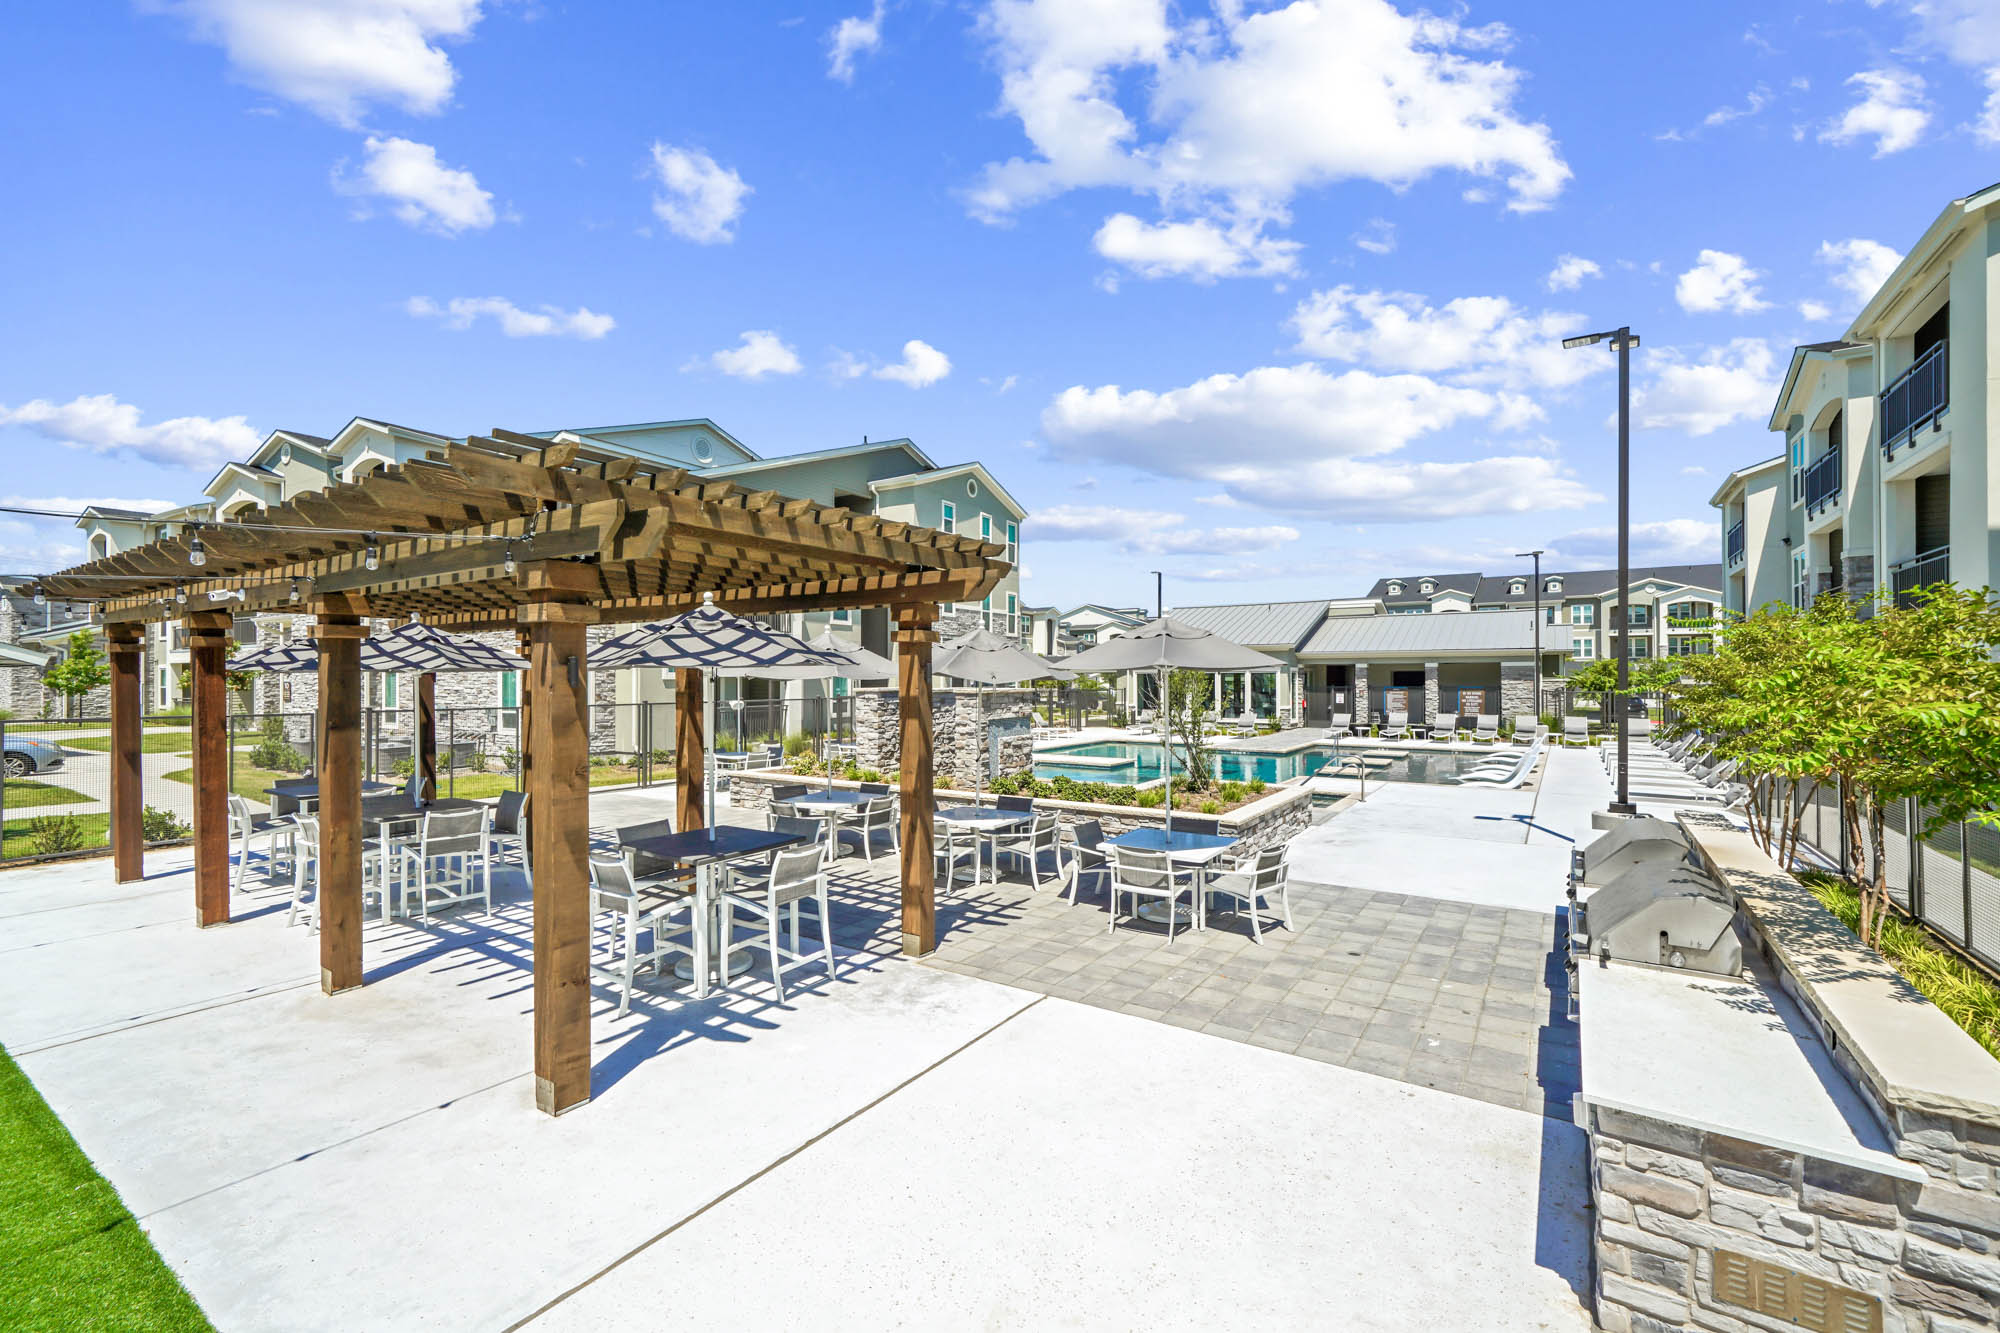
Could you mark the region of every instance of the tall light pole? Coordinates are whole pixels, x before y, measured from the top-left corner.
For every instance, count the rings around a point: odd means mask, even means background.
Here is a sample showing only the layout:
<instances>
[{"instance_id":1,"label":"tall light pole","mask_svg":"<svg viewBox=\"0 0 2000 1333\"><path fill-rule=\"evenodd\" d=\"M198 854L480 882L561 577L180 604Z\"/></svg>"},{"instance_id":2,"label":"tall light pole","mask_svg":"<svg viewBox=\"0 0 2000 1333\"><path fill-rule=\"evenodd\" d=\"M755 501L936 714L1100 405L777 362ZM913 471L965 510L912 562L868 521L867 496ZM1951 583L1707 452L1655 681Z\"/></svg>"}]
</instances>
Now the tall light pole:
<instances>
[{"instance_id":1,"label":"tall light pole","mask_svg":"<svg viewBox=\"0 0 2000 1333\"><path fill-rule=\"evenodd\" d=\"M1629 524L1630 353L1641 341L1626 325L1617 329L1565 339L1562 345L1567 349L1585 347L1609 339L1618 354L1619 378L1618 434L1618 633L1616 646L1617 662L1617 777L1615 798L1608 808L1613 814L1630 815L1638 813L1629 798L1629 711L1626 692L1629 686Z\"/></svg>"},{"instance_id":2,"label":"tall light pole","mask_svg":"<svg viewBox=\"0 0 2000 1333\"><path fill-rule=\"evenodd\" d=\"M1542 622L1540 560L1545 551L1539 549L1526 553L1517 553L1517 558L1532 558L1534 562L1533 586L1534 590L1534 695L1537 726L1543 710L1542 683L1543 664L1539 630Z\"/></svg>"}]
</instances>

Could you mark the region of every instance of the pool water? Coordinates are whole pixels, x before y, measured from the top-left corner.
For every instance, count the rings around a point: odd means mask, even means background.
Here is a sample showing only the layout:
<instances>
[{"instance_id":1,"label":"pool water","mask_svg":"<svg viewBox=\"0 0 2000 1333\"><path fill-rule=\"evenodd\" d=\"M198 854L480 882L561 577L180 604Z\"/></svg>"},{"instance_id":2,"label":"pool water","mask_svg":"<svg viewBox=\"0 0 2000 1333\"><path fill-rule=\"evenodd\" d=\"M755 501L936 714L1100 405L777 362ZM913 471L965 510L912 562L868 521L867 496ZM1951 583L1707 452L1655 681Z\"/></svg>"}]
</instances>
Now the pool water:
<instances>
[{"instance_id":1,"label":"pool water","mask_svg":"<svg viewBox=\"0 0 2000 1333\"><path fill-rule=\"evenodd\" d=\"M1343 746L1326 744L1286 753L1257 753L1216 749L1212 754L1218 780L1246 782L1258 778L1269 784L1314 774L1331 763L1337 768L1365 762L1370 780L1441 784L1454 781L1475 764L1491 757L1487 754L1437 750L1410 751L1357 744ZM1161 778L1163 746L1105 743L1036 751L1032 773L1041 780L1062 776L1077 780L1138 785Z\"/></svg>"}]
</instances>

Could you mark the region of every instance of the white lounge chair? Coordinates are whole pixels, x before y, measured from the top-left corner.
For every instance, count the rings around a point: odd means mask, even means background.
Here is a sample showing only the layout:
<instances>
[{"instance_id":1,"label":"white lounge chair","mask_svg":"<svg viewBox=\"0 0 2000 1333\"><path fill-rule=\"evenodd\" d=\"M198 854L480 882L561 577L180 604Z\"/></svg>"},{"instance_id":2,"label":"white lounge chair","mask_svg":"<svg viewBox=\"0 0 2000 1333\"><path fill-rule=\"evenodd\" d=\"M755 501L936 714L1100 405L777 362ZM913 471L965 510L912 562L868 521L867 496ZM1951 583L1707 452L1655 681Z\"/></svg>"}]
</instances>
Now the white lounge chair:
<instances>
[{"instance_id":1,"label":"white lounge chair","mask_svg":"<svg viewBox=\"0 0 2000 1333\"><path fill-rule=\"evenodd\" d=\"M1581 745L1587 747L1591 744L1588 718L1577 715L1566 715L1563 720L1562 743L1567 746Z\"/></svg>"},{"instance_id":2,"label":"white lounge chair","mask_svg":"<svg viewBox=\"0 0 2000 1333\"><path fill-rule=\"evenodd\" d=\"M1392 711L1387 714L1387 719L1381 728L1379 734L1381 739L1403 739L1409 736L1408 712L1404 711Z\"/></svg>"},{"instance_id":3,"label":"white lounge chair","mask_svg":"<svg viewBox=\"0 0 2000 1333\"><path fill-rule=\"evenodd\" d=\"M1459 719L1456 713L1441 713L1429 722L1429 739L1435 742L1446 743L1454 741Z\"/></svg>"},{"instance_id":4,"label":"white lounge chair","mask_svg":"<svg viewBox=\"0 0 2000 1333\"><path fill-rule=\"evenodd\" d=\"M1481 767L1484 771L1477 770L1460 779L1460 785L1474 786L1503 790L1518 788L1531 773L1542 752L1542 744L1537 742L1518 754L1512 763Z\"/></svg>"},{"instance_id":5,"label":"white lounge chair","mask_svg":"<svg viewBox=\"0 0 2000 1333\"><path fill-rule=\"evenodd\" d=\"M1498 715L1478 715L1476 726L1472 739L1477 743L1496 743L1499 737L1500 719Z\"/></svg>"}]
</instances>

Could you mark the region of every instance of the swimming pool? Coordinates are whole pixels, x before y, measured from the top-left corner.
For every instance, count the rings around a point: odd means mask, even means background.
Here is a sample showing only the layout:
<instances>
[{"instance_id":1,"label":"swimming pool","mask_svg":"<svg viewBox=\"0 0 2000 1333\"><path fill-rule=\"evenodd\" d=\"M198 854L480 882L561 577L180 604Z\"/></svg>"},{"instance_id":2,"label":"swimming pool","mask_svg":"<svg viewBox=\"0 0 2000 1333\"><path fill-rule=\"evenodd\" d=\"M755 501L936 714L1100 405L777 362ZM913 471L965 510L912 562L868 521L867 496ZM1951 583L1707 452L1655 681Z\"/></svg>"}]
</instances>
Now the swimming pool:
<instances>
[{"instance_id":1,"label":"swimming pool","mask_svg":"<svg viewBox=\"0 0 2000 1333\"><path fill-rule=\"evenodd\" d=\"M1442 784L1454 781L1473 765L1491 757L1485 753L1439 750L1410 750L1360 744L1344 745L1323 744L1285 753L1251 752L1220 749L1211 751L1219 780L1275 783L1317 773L1331 763L1355 771L1364 763L1370 780ZM1068 777L1076 780L1138 785L1160 779L1163 746L1122 743L1104 743L1040 750L1034 755L1033 774L1038 778Z\"/></svg>"}]
</instances>

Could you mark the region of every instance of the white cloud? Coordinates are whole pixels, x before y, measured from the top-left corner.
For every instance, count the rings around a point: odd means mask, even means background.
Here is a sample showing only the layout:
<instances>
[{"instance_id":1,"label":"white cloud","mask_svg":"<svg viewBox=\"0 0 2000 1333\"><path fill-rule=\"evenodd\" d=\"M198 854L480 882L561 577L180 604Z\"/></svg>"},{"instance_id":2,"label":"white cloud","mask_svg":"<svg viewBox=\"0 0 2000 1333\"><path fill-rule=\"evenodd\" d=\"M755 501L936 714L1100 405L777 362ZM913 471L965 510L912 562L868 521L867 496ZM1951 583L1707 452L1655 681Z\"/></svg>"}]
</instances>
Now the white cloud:
<instances>
[{"instance_id":1,"label":"white cloud","mask_svg":"<svg viewBox=\"0 0 2000 1333\"><path fill-rule=\"evenodd\" d=\"M1577 290L1585 279L1602 277L1602 268L1595 261L1572 254L1565 253L1558 257L1553 268L1545 280L1545 285L1550 292Z\"/></svg>"},{"instance_id":2,"label":"white cloud","mask_svg":"<svg viewBox=\"0 0 2000 1333\"><path fill-rule=\"evenodd\" d=\"M81 395L62 405L39 398L12 409L0 404L0 426L22 426L67 445L102 454L127 454L162 465L210 468L226 461L248 457L262 439L242 415L220 418L189 416L143 425L139 407L119 401L114 394Z\"/></svg>"},{"instance_id":3,"label":"white cloud","mask_svg":"<svg viewBox=\"0 0 2000 1333\"><path fill-rule=\"evenodd\" d=\"M1923 94L1926 85L1922 77L1912 72L1890 68L1858 72L1845 82L1861 91L1862 99L1820 130L1820 141L1843 145L1865 137L1874 137L1877 158L1910 148L1918 142L1932 117Z\"/></svg>"},{"instance_id":4,"label":"white cloud","mask_svg":"<svg viewBox=\"0 0 2000 1333\"><path fill-rule=\"evenodd\" d=\"M1001 110L1017 119L1032 151L988 166L967 197L974 215L994 223L1067 190L1109 186L1155 197L1168 219L1207 218L1220 229L1286 224L1295 193L1347 179L1372 180L1400 189L1441 170L1503 183L1517 211L1545 209L1571 176L1546 125L1526 120L1514 109L1522 74L1499 59L1474 58L1505 45L1506 30L1497 25L1475 28L1432 15L1405 16L1385 0L1302 0L1281 8L1248 12L1235 0L1217 0L1212 16L1171 16L1165 0L990 0L980 25L999 71Z\"/></svg>"},{"instance_id":5,"label":"white cloud","mask_svg":"<svg viewBox=\"0 0 2000 1333\"><path fill-rule=\"evenodd\" d=\"M1704 248L1699 253L1695 266L1678 277L1675 289L1676 300L1683 310L1693 313L1713 313L1725 311L1740 314L1751 313L1768 308L1769 303L1762 299L1758 281L1763 275L1748 265L1741 255Z\"/></svg>"},{"instance_id":6,"label":"white cloud","mask_svg":"<svg viewBox=\"0 0 2000 1333\"><path fill-rule=\"evenodd\" d=\"M68 513L75 513L90 507L116 508L150 513L175 507L182 502L158 499L139 499L97 496L83 497L59 496L33 496L14 494L0 497L0 506L12 508L33 508Z\"/></svg>"},{"instance_id":7,"label":"white cloud","mask_svg":"<svg viewBox=\"0 0 2000 1333\"><path fill-rule=\"evenodd\" d=\"M1123 212L1108 217L1092 239L1097 253L1148 278L1183 276L1206 283L1221 277L1286 275L1295 271L1299 243L1264 237L1261 223L1235 223L1225 226L1207 219L1150 223Z\"/></svg>"},{"instance_id":8,"label":"white cloud","mask_svg":"<svg viewBox=\"0 0 2000 1333\"><path fill-rule=\"evenodd\" d=\"M1896 6L1907 11L1915 21L1920 44L1961 65L1979 70L1988 93L1980 118L1970 126L1976 140L1986 144L2000 144L2000 10L1988 0L1895 0ZM1887 0L1869 0L1871 7L1881 7Z\"/></svg>"},{"instance_id":9,"label":"white cloud","mask_svg":"<svg viewBox=\"0 0 2000 1333\"><path fill-rule=\"evenodd\" d=\"M904 343L902 362L876 367L871 373L877 378L902 383L914 389L926 387L940 381L950 373L952 363L945 354L922 340L912 339Z\"/></svg>"},{"instance_id":10,"label":"white cloud","mask_svg":"<svg viewBox=\"0 0 2000 1333\"><path fill-rule=\"evenodd\" d=\"M358 196L379 196L392 201L394 214L407 225L449 236L471 229L485 229L497 220L490 193L481 188L471 171L443 166L434 147L401 138L369 136L364 142L365 157L358 176L347 175L344 162L336 166L333 184L343 193Z\"/></svg>"},{"instance_id":11,"label":"white cloud","mask_svg":"<svg viewBox=\"0 0 2000 1333\"><path fill-rule=\"evenodd\" d=\"M1342 287L1313 293L1298 304L1287 325L1298 334L1298 349L1314 356L1369 365L1384 370L1453 375L1467 384L1557 388L1573 384L1603 368L1603 361L1563 350L1560 339L1583 328L1583 316L1564 312L1527 312L1503 297L1460 297L1433 308L1419 295Z\"/></svg>"},{"instance_id":12,"label":"white cloud","mask_svg":"<svg viewBox=\"0 0 2000 1333\"><path fill-rule=\"evenodd\" d=\"M1397 242L1396 228L1394 223L1382 218L1374 218L1360 231L1351 238L1357 247L1370 253L1384 255L1395 252Z\"/></svg>"},{"instance_id":13,"label":"white cloud","mask_svg":"<svg viewBox=\"0 0 2000 1333\"><path fill-rule=\"evenodd\" d=\"M1188 527L1184 513L1142 510L1108 506L1057 505L1038 509L1028 522L1028 536L1039 541L1097 540L1107 542L1133 554L1237 554L1268 549L1298 540L1301 532L1288 524L1201 529Z\"/></svg>"},{"instance_id":14,"label":"white cloud","mask_svg":"<svg viewBox=\"0 0 2000 1333\"><path fill-rule=\"evenodd\" d=\"M745 196L753 192L734 169L720 167L708 153L656 143L652 145L653 173L664 192L654 195L653 212L675 234L704 245L734 241L733 225L743 212Z\"/></svg>"},{"instance_id":15,"label":"white cloud","mask_svg":"<svg viewBox=\"0 0 2000 1333\"><path fill-rule=\"evenodd\" d=\"M1816 255L1817 262L1835 270L1833 284L1863 305L1875 295L1904 257L1885 244L1862 238L1850 238L1838 242L1830 241L1821 243Z\"/></svg>"},{"instance_id":16,"label":"white cloud","mask_svg":"<svg viewBox=\"0 0 2000 1333\"><path fill-rule=\"evenodd\" d=\"M1372 456L1391 453L1428 434L1471 421L1500 425L1515 405L1509 395L1450 385L1419 375L1379 375L1359 369L1333 375L1311 362L1214 375L1168 392L1075 386L1057 395L1042 413L1043 432L1068 455L1118 463L1153 474L1215 484L1236 501L1316 517L1348 516L1394 520L1574 507L1595 498L1551 458L1521 456L1449 462L1386 461Z\"/></svg>"},{"instance_id":17,"label":"white cloud","mask_svg":"<svg viewBox=\"0 0 2000 1333\"><path fill-rule=\"evenodd\" d=\"M522 310L506 299L498 297L455 298L441 306L426 297L412 297L406 303L406 310L412 317L437 319L447 329L466 330L481 316L495 319L504 335L511 337L570 337L586 340L601 339L616 326L612 316L594 313L583 306L569 312L552 305L543 305L533 312Z\"/></svg>"},{"instance_id":18,"label":"white cloud","mask_svg":"<svg viewBox=\"0 0 2000 1333\"><path fill-rule=\"evenodd\" d=\"M1649 382L1633 392L1632 411L1634 424L1641 429L1671 429L1702 437L1740 421L1761 419L1770 409L1777 387L1776 361L1769 345L1759 338L1738 338L1721 347L1707 349L1696 361L1670 348L1652 352L1650 360L1657 368Z\"/></svg>"},{"instance_id":19,"label":"white cloud","mask_svg":"<svg viewBox=\"0 0 2000 1333\"><path fill-rule=\"evenodd\" d=\"M1704 477L1709 475L1709 469L1699 464L1683 466L1680 470L1681 475L1687 476Z\"/></svg>"},{"instance_id":20,"label":"white cloud","mask_svg":"<svg viewBox=\"0 0 2000 1333\"><path fill-rule=\"evenodd\" d=\"M1683 518L1631 523L1629 528L1633 564L1690 564L1716 561L1722 540L1716 520ZM1615 561L1617 530L1615 526L1581 529L1552 543L1563 561L1582 563Z\"/></svg>"},{"instance_id":21,"label":"white cloud","mask_svg":"<svg viewBox=\"0 0 2000 1333\"><path fill-rule=\"evenodd\" d=\"M1730 105L1720 107L1710 112L1701 123L1704 128L1716 128L1738 119L1756 115L1771 103L1771 95L1769 89L1760 85L1749 92L1742 106Z\"/></svg>"},{"instance_id":22,"label":"white cloud","mask_svg":"<svg viewBox=\"0 0 2000 1333\"><path fill-rule=\"evenodd\" d=\"M802 364L794 348L784 343L775 332L768 330L748 330L741 333L739 346L718 351L706 358L697 358L683 367L685 371L704 365L736 378L758 380L769 374L788 375L800 372Z\"/></svg>"},{"instance_id":23,"label":"white cloud","mask_svg":"<svg viewBox=\"0 0 2000 1333\"><path fill-rule=\"evenodd\" d=\"M829 77L844 83L852 84L855 60L858 55L879 49L881 42L881 27L884 15L884 0L875 0L867 17L853 16L843 18L828 34L829 60Z\"/></svg>"},{"instance_id":24,"label":"white cloud","mask_svg":"<svg viewBox=\"0 0 2000 1333\"><path fill-rule=\"evenodd\" d=\"M197 39L222 46L235 73L247 83L305 107L341 126L357 129L363 109L377 103L417 114L435 114L449 102L457 75L440 42L468 37L481 17L481 0L145 0L149 7L187 21Z\"/></svg>"},{"instance_id":25,"label":"white cloud","mask_svg":"<svg viewBox=\"0 0 2000 1333\"><path fill-rule=\"evenodd\" d=\"M1801 318L1811 322L1822 322L1832 317L1832 309L1824 303L1816 300L1807 299L1799 301L1797 308Z\"/></svg>"}]
</instances>

